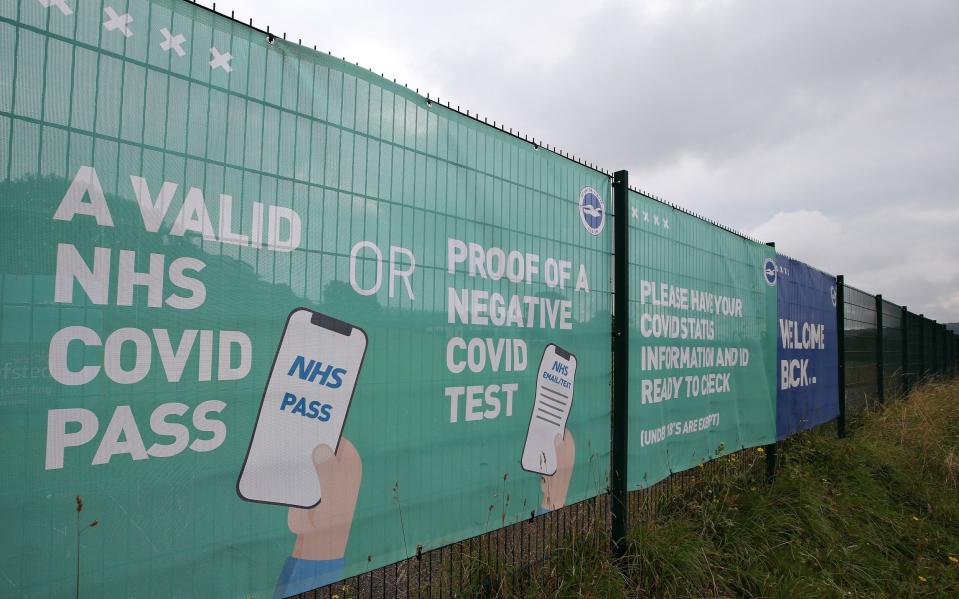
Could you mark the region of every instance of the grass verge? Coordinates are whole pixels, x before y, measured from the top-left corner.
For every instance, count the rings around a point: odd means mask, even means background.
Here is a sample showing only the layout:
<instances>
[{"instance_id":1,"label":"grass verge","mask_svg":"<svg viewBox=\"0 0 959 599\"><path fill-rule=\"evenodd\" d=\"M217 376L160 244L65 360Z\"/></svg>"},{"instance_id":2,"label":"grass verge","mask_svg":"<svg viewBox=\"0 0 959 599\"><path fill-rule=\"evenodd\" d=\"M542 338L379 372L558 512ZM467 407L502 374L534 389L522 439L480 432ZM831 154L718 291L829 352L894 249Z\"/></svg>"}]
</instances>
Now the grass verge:
<instances>
[{"instance_id":1,"label":"grass verge","mask_svg":"<svg viewBox=\"0 0 959 599\"><path fill-rule=\"evenodd\" d=\"M764 461L758 449L723 458L701 470L694 484L657 502L655 514L636 524L630 533L628 556L617 564L608 553L608 539L597 533L584 534L553 550L544 562L519 576L514 575L483 586L483 595L542 597L869 597L959 597L959 379L943 382L931 381L916 390L907 400L890 402L880 410L864 416L847 439L836 439L834 427L803 433L782 443L780 469L773 485L763 483ZM736 460L749 460L747 467L722 467Z\"/></svg>"}]
</instances>

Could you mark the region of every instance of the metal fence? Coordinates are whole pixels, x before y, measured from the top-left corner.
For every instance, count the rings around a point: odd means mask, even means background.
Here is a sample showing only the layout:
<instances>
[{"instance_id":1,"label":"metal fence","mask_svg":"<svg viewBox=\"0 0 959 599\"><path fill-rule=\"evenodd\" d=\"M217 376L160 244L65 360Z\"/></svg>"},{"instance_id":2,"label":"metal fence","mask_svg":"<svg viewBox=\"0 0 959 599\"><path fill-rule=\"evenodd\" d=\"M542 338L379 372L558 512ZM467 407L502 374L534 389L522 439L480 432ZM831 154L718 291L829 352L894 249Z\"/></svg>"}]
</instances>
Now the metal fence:
<instances>
[{"instance_id":1,"label":"metal fence","mask_svg":"<svg viewBox=\"0 0 959 599\"><path fill-rule=\"evenodd\" d=\"M555 548L577 542L594 544L599 552L608 549L615 509L612 495L608 493L453 544L423 552L418 546L414 557L303 594L298 597L328 599L341 597L398 598L415 597L510 596L523 593ZM846 420L853 421L882 402L899 398L923 380L959 373L959 337L938 323L883 298L843 284L843 277L837 277L837 311L842 321L840 369L847 374L840 395L841 409L838 425L840 434L845 434ZM654 519L667 502L686 497L705 476L759 475L764 470L768 481L774 476L778 463L776 444L760 450L746 449L688 470L677 472L660 482L642 490L629 491L625 503L627 521L635 523Z\"/></svg>"},{"instance_id":2,"label":"metal fence","mask_svg":"<svg viewBox=\"0 0 959 599\"><path fill-rule=\"evenodd\" d=\"M904 341L903 319L904 313L901 307L878 296L877 303L881 308L882 331L881 338L883 388L881 396L894 397L902 394L905 388L903 374L905 370L903 341Z\"/></svg>"},{"instance_id":3,"label":"metal fence","mask_svg":"<svg viewBox=\"0 0 959 599\"><path fill-rule=\"evenodd\" d=\"M955 373L956 369L957 345L958 337L941 324L884 299L881 295L873 295L845 284L842 291L843 305L838 308L843 317L844 348L840 356L840 368L845 371L844 404L846 418L853 419L872 406L900 395L912 388L924 377Z\"/></svg>"},{"instance_id":4,"label":"metal fence","mask_svg":"<svg viewBox=\"0 0 959 599\"><path fill-rule=\"evenodd\" d=\"M879 387L878 383L881 363L876 359L879 340L878 330L878 314L875 297L853 287L845 286L845 305L843 325L845 338L844 344L846 409L848 414L853 415L858 414L878 400Z\"/></svg>"},{"instance_id":5,"label":"metal fence","mask_svg":"<svg viewBox=\"0 0 959 599\"><path fill-rule=\"evenodd\" d=\"M500 225L517 217L511 209L532 198L542 210L529 212L529 220L549 224L551 201L569 200L548 191L564 178L615 190L615 206L610 214L617 244L627 249L628 180L626 171L611 173L468 113L391 84L356 65L318 62L305 48L276 42L272 33L210 15L182 14L150 2L130 3L121 16L110 6L106 24L94 4L23 0L0 5L2 70L11 65L0 85L0 179L30 180L20 204L34 210L42 176L63 175L69 165L135 163L135 171L202 170L204 180L231 179L274 196L276 188L305 206L317 197L332 198L344 220L324 219L324 239L307 256L335 274L326 283L343 283L347 229L377 230L384 248L404 239L388 226L395 221L408 223L407 245L425 245L443 218L482 239L490 226L501 226L504 238L528 233ZM612 436L603 439L599 462L611 454L611 476L589 489L599 495L547 512L506 513L497 502L510 502L506 486L489 504L489 524L500 528L440 547L410 546L382 561L367 560L370 570L301 595L306 598L509 596L521 594L558 547L587 542L606 552L613 540L621 551L628 523L655 519L665 503L685 497L704 477L754 476L772 479L777 467L777 444L742 450L674 473L648 488L629 490L621 464L628 450L628 342L628 283L628 251L613 251L596 242L586 249L599 274L592 314L603 312L589 348L600 357L593 381L607 382L610 305L614 301ZM927 379L956 372L958 337L930 319L836 279L840 386L838 432L844 436L847 422ZM334 285L320 289L321 277L307 276L306 261L261 260L244 251L257 270L249 278L275 284L225 287L233 303L209 322L233 321L237 306L255 306L306 297L340 304L347 315L368 309L349 295L336 298ZM147 49L147 37L126 30L135 11L138 25L188 24L200 40L229 39L237 44L236 78L230 81L232 53L194 43L200 51L178 65L167 51L183 57L182 36L152 27L168 39ZM13 324L29 323L34 290L52 284L17 264L18 271L4 273L3 291ZM417 317L431 310L442 314L441 300L418 312L398 300L388 306L409 331L435 336ZM473 201L476 188L500 190L487 206ZM446 189L459 200L451 214L438 210ZM119 189L124 177L101 168L108 189ZM392 345L408 352L425 341L413 335ZM606 433L606 388L601 392L599 430ZM437 527L437 511L424 511L426 528ZM177 395L200 394L177 379ZM137 251L165 247L166 239L151 247L137 237ZM30 541L23 543L22 562L33 560ZM227 117L237 111L239 128L226 127ZM150 497L149 488L130 485L137 495ZM408 467L408 453L390 464ZM444 296L438 277L428 287ZM709 250L728 258L723 243ZM442 260L442 241L430 250ZM166 98L179 97L184 107L174 107ZM292 296L273 295L288 285ZM75 9L78 21L61 21ZM106 479L88 478L83 483L93 486ZM495 211L501 224L485 222ZM404 559L374 569L401 554ZM243 549L227 536L231 549ZM760 324L775 329L769 317ZM44 190L43 197L63 197Z\"/></svg>"}]
</instances>

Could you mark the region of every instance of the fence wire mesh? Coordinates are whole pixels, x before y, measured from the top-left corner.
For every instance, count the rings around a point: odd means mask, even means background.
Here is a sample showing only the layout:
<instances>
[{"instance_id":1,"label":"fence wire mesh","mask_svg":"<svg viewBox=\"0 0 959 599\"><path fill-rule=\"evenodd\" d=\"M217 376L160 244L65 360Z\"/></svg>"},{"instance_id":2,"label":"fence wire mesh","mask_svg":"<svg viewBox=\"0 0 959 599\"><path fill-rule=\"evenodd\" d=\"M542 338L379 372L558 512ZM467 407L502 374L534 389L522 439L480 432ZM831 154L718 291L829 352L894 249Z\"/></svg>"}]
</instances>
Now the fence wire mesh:
<instances>
[{"instance_id":1,"label":"fence wire mesh","mask_svg":"<svg viewBox=\"0 0 959 599\"><path fill-rule=\"evenodd\" d=\"M877 316L875 296L869 294L848 285L845 288L845 318L843 323L845 334L845 349L844 353L846 376L846 413L848 418L853 419L878 400L876 348L877 340Z\"/></svg>"}]
</instances>

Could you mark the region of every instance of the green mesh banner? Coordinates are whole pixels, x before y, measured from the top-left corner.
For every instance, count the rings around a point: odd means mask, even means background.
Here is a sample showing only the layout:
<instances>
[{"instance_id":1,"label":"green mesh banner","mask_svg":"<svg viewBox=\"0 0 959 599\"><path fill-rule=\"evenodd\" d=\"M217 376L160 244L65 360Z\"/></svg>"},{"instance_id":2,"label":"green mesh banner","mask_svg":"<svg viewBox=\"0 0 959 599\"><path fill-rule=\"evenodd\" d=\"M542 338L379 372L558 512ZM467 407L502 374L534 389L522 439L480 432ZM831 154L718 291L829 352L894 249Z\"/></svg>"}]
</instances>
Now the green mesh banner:
<instances>
[{"instance_id":1,"label":"green mesh banner","mask_svg":"<svg viewBox=\"0 0 959 599\"><path fill-rule=\"evenodd\" d=\"M370 569L602 493L607 485L609 436L611 228L608 177L444 108L355 66L264 35L183 1L20 0L0 3L0 359L3 381L0 399L0 596L73 597L78 555L82 597L286 596Z\"/></svg>"},{"instance_id":2,"label":"green mesh banner","mask_svg":"<svg viewBox=\"0 0 959 599\"><path fill-rule=\"evenodd\" d=\"M675 472L682 471L729 452L775 441L776 370L777 270L773 248L750 241L639 194L630 191L630 290L630 357L629 460L628 483L631 489L647 487Z\"/></svg>"}]
</instances>

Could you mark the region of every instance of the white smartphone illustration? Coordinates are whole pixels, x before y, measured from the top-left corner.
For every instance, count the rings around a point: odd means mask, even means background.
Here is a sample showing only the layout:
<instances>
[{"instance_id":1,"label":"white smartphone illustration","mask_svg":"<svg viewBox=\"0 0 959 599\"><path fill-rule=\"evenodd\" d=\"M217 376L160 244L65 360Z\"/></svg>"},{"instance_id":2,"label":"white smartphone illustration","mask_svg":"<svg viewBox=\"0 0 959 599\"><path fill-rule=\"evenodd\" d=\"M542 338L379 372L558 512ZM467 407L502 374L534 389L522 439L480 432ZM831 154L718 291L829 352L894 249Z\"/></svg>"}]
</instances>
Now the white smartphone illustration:
<instances>
[{"instance_id":1,"label":"white smartphone illustration","mask_svg":"<svg viewBox=\"0 0 959 599\"><path fill-rule=\"evenodd\" d=\"M524 470L549 476L553 475L557 468L557 458L554 440L557 434L565 436L566 424L570 413L574 392L574 384L577 360L571 353L551 343L546 346L537 374L536 393L527 436L522 457L522 466Z\"/></svg>"},{"instance_id":2,"label":"white smartphone illustration","mask_svg":"<svg viewBox=\"0 0 959 599\"><path fill-rule=\"evenodd\" d=\"M264 392L246 457L237 484L237 491L242 500L306 508L315 507L321 500L321 489L312 458L313 450L322 443L337 451L368 341L365 332L358 327L305 308L297 308L288 316Z\"/></svg>"}]
</instances>

